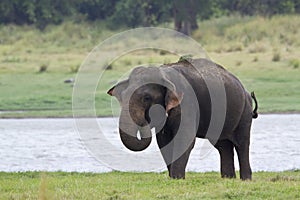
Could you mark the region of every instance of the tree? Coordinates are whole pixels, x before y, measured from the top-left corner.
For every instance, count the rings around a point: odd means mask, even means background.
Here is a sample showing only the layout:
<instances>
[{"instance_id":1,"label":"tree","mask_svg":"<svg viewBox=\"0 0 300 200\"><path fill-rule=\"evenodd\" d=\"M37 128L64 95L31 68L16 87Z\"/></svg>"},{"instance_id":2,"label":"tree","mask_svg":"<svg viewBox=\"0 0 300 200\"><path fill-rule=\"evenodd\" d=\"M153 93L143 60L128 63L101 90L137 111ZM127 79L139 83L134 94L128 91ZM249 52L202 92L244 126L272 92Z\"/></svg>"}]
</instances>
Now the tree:
<instances>
[{"instance_id":1,"label":"tree","mask_svg":"<svg viewBox=\"0 0 300 200\"><path fill-rule=\"evenodd\" d=\"M181 0L175 0L173 5L174 19L175 30L176 30L190 36L191 30L194 30L198 28L197 21L197 11L199 7L199 1L193 0L189 0L185 1Z\"/></svg>"},{"instance_id":2,"label":"tree","mask_svg":"<svg viewBox=\"0 0 300 200\"><path fill-rule=\"evenodd\" d=\"M115 12L111 18L112 21L115 26L125 25L130 27L145 26L150 26L155 25L160 22L166 21L170 15L171 5L172 4L168 3L172 1L168 0L161 0L163 1L155 0L128 0L126 1L121 1L117 2L115 8Z\"/></svg>"},{"instance_id":3,"label":"tree","mask_svg":"<svg viewBox=\"0 0 300 200\"><path fill-rule=\"evenodd\" d=\"M294 0L295 10L296 13L300 13L300 0Z\"/></svg>"},{"instance_id":4,"label":"tree","mask_svg":"<svg viewBox=\"0 0 300 200\"><path fill-rule=\"evenodd\" d=\"M113 15L115 12L115 8L116 4L121 0L82 0L78 5L78 11L83 14L87 15L88 20L93 20L91 21L102 19L106 19Z\"/></svg>"},{"instance_id":5,"label":"tree","mask_svg":"<svg viewBox=\"0 0 300 200\"><path fill-rule=\"evenodd\" d=\"M255 0L231 0L233 1L228 1L224 4L226 8L230 10L231 11L237 11L243 15L256 15L271 16L277 14L288 14L295 13L296 10L297 12L297 5L299 5L300 0L259 0L261 1Z\"/></svg>"},{"instance_id":6,"label":"tree","mask_svg":"<svg viewBox=\"0 0 300 200\"><path fill-rule=\"evenodd\" d=\"M0 19L2 23L13 23L21 25L22 24L36 24L42 30L47 24L52 23L56 24L61 22L65 16L71 15L75 10L75 6L73 5L77 2L74 0L69 1L51 0L53 1L45 0L2 0L0 4Z\"/></svg>"},{"instance_id":7,"label":"tree","mask_svg":"<svg viewBox=\"0 0 300 200\"><path fill-rule=\"evenodd\" d=\"M30 23L34 23L39 27L37 28L43 29L49 24L54 23L52 24L57 24L61 23L66 16L67 16L73 15L71 14L75 12L75 8L74 4L77 2L73 1L69 1L51 0L52 1L46 0L37 0L33 3L28 3L27 10L27 14L31 14L29 16L29 21Z\"/></svg>"},{"instance_id":8,"label":"tree","mask_svg":"<svg viewBox=\"0 0 300 200\"><path fill-rule=\"evenodd\" d=\"M174 0L173 6L174 20L175 30L179 31L187 35L190 35L191 31L195 30L198 28L197 21L198 18L203 19L207 19L213 16L217 13L221 13L222 8L220 2L225 0Z\"/></svg>"},{"instance_id":9,"label":"tree","mask_svg":"<svg viewBox=\"0 0 300 200\"><path fill-rule=\"evenodd\" d=\"M23 24L28 22L28 16L25 10L26 10L26 2L24 2L20 0L2 0L0 4L0 19L2 23L8 23Z\"/></svg>"},{"instance_id":10,"label":"tree","mask_svg":"<svg viewBox=\"0 0 300 200\"><path fill-rule=\"evenodd\" d=\"M232 12L237 12L243 15L256 15L271 16L277 14L281 14L300 13L300 0L69 0L65 1L57 0L1 0L0 5L0 23L30 24L34 24L42 29L49 24L58 24L63 21L66 17L72 16L78 14L86 16L86 20L108 20L114 28L122 26L130 27L147 26L154 26L160 23L170 21L173 17L175 29L188 35L194 30L198 28L197 21L212 17L225 15Z\"/></svg>"}]
</instances>

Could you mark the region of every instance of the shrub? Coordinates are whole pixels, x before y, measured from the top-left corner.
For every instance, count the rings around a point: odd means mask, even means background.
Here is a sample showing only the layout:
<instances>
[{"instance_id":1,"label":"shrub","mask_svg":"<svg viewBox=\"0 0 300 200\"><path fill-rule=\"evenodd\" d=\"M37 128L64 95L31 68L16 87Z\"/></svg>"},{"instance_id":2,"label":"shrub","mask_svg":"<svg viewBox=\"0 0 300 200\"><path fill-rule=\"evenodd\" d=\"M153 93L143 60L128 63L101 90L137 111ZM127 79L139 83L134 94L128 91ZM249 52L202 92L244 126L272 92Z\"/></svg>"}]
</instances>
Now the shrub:
<instances>
[{"instance_id":1,"label":"shrub","mask_svg":"<svg viewBox=\"0 0 300 200\"><path fill-rule=\"evenodd\" d=\"M296 59L292 59L290 62L290 66L291 66L295 69L299 68L300 64L300 61Z\"/></svg>"},{"instance_id":2,"label":"shrub","mask_svg":"<svg viewBox=\"0 0 300 200\"><path fill-rule=\"evenodd\" d=\"M39 68L39 73L42 73L47 71L49 65L47 64L42 64Z\"/></svg>"},{"instance_id":3,"label":"shrub","mask_svg":"<svg viewBox=\"0 0 300 200\"><path fill-rule=\"evenodd\" d=\"M76 64L78 65L74 65L70 66L70 72L73 73L77 73L80 67L80 64Z\"/></svg>"},{"instance_id":4,"label":"shrub","mask_svg":"<svg viewBox=\"0 0 300 200\"><path fill-rule=\"evenodd\" d=\"M242 61L237 61L236 64L236 66L241 66L242 65Z\"/></svg>"},{"instance_id":5,"label":"shrub","mask_svg":"<svg viewBox=\"0 0 300 200\"><path fill-rule=\"evenodd\" d=\"M169 52L164 50L160 50L159 53L161 55L165 55L169 53Z\"/></svg>"},{"instance_id":6,"label":"shrub","mask_svg":"<svg viewBox=\"0 0 300 200\"><path fill-rule=\"evenodd\" d=\"M263 53L267 51L267 47L264 43L260 42L256 42L250 46L248 50L250 54L251 53Z\"/></svg>"},{"instance_id":7,"label":"shrub","mask_svg":"<svg viewBox=\"0 0 300 200\"><path fill-rule=\"evenodd\" d=\"M258 57L256 55L253 60L253 62L257 62L258 61Z\"/></svg>"},{"instance_id":8,"label":"shrub","mask_svg":"<svg viewBox=\"0 0 300 200\"><path fill-rule=\"evenodd\" d=\"M280 52L279 51L275 51L273 54L272 62L273 60L273 62L277 62L280 61L281 57Z\"/></svg>"},{"instance_id":9,"label":"shrub","mask_svg":"<svg viewBox=\"0 0 300 200\"><path fill-rule=\"evenodd\" d=\"M107 70L112 70L113 68L112 64L111 64L107 66L106 69Z\"/></svg>"},{"instance_id":10,"label":"shrub","mask_svg":"<svg viewBox=\"0 0 300 200\"><path fill-rule=\"evenodd\" d=\"M225 50L228 52L242 51L243 49L244 48L242 43L236 43L229 45L229 47Z\"/></svg>"},{"instance_id":11,"label":"shrub","mask_svg":"<svg viewBox=\"0 0 300 200\"><path fill-rule=\"evenodd\" d=\"M127 66L131 66L132 64L132 63L131 59L124 58L126 59L122 60L124 65Z\"/></svg>"}]
</instances>

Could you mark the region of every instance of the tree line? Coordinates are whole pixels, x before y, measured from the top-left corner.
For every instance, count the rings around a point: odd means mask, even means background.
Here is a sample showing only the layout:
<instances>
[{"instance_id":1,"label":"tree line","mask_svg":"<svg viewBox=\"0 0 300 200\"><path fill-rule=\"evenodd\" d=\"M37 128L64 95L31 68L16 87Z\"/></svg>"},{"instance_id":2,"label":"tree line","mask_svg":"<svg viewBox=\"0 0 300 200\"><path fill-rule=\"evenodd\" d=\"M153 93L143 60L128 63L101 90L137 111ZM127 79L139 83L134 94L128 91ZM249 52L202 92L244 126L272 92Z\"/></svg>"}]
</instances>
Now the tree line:
<instances>
[{"instance_id":1,"label":"tree line","mask_svg":"<svg viewBox=\"0 0 300 200\"><path fill-rule=\"evenodd\" d=\"M29 24L33 24L41 29L45 28L48 24L58 24L67 18L79 16L85 20L93 21L98 20L105 20L109 22L111 28L116 28L122 26L130 27L147 26L154 26L160 23L173 21L176 30L189 34L191 30L197 29L197 20L208 19L212 17L218 17L235 13L242 15L257 15L270 16L278 14L296 14L300 13L300 0L62 0L1 0L0 5L0 24L6 24L13 23L18 25Z\"/></svg>"}]
</instances>

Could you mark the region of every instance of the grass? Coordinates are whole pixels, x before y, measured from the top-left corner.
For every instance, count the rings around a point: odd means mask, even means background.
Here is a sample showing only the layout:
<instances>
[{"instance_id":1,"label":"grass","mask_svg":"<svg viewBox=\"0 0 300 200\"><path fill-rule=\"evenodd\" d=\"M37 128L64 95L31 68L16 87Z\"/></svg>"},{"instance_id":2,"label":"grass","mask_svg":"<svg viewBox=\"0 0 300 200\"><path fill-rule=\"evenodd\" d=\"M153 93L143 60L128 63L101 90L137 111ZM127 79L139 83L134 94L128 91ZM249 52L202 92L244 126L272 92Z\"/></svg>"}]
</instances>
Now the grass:
<instances>
[{"instance_id":1,"label":"grass","mask_svg":"<svg viewBox=\"0 0 300 200\"><path fill-rule=\"evenodd\" d=\"M67 79L75 75L68 74L50 73L45 72L43 73L10 73L0 74L1 99L0 104L1 110L18 111L24 111L22 112L8 112L4 115L11 116L20 116L20 117L29 115L32 116L40 116L42 111L44 116L70 116L71 112L72 104L71 98L72 92L72 85L64 83L64 79Z\"/></svg>"},{"instance_id":2,"label":"grass","mask_svg":"<svg viewBox=\"0 0 300 200\"><path fill-rule=\"evenodd\" d=\"M0 26L0 117L67 117L72 116L72 84L65 84L64 80L74 78L82 62L94 46L117 32L110 31L103 22L88 23L84 22L79 23L68 21L58 26L49 26L42 32L30 26L18 26L12 25ZM259 109L260 113L289 112L300 112L300 84L299 80L300 74L299 60L300 54L300 40L298 36L300 32L300 16L276 16L271 18L231 16L200 22L199 29L194 32L192 37L200 43L207 51L212 60L222 65L240 79L248 91L255 91L259 102ZM111 69L106 71L95 93L95 108L98 116L108 116L112 114L110 109L111 99L106 92L116 81L133 67L147 63L164 63L175 62L180 58L163 51L152 50L129 53L123 56L110 65ZM121 44L113 44L112 49L119 48Z\"/></svg>"},{"instance_id":3,"label":"grass","mask_svg":"<svg viewBox=\"0 0 300 200\"><path fill-rule=\"evenodd\" d=\"M253 173L253 181L242 181L238 179L221 179L219 173L215 172L205 173L188 172L185 180L172 180L168 178L167 173L129 173L115 172L99 174L91 173L42 172L0 173L0 199L299 199L300 171L290 171L288 172L261 172Z\"/></svg>"}]
</instances>

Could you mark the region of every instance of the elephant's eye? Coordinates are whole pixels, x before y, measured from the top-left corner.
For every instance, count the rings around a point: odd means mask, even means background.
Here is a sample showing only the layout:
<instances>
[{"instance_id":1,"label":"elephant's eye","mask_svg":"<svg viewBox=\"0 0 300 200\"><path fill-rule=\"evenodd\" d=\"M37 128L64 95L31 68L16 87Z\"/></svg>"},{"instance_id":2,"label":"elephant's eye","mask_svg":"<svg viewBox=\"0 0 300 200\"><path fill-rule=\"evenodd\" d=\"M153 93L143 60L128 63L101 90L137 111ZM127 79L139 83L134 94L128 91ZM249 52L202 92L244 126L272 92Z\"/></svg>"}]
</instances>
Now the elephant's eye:
<instances>
[{"instance_id":1,"label":"elephant's eye","mask_svg":"<svg viewBox=\"0 0 300 200\"><path fill-rule=\"evenodd\" d=\"M145 95L143 98L143 102L146 103L148 103L152 101L152 97L149 95Z\"/></svg>"}]
</instances>

